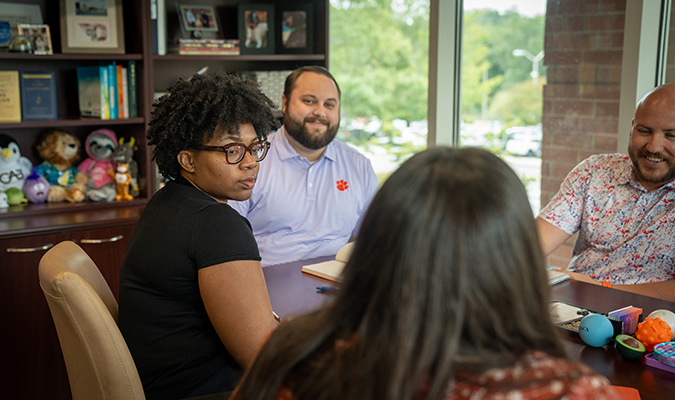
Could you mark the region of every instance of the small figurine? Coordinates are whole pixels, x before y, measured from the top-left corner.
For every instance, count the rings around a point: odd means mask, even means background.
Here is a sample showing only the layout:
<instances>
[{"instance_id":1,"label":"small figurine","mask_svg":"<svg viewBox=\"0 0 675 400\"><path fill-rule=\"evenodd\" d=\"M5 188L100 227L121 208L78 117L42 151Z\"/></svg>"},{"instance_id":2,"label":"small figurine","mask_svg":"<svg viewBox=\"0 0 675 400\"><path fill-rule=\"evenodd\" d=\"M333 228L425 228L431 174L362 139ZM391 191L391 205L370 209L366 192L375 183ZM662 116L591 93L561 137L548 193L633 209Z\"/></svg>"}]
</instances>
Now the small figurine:
<instances>
[{"instance_id":1,"label":"small figurine","mask_svg":"<svg viewBox=\"0 0 675 400\"><path fill-rule=\"evenodd\" d=\"M114 178L117 184L117 193L118 193L115 197L115 201L122 201L133 200L133 196L129 194L129 188L131 181L131 176L128 171L128 164L122 163L117 164L116 173L109 169L109 174Z\"/></svg>"},{"instance_id":2,"label":"small figurine","mask_svg":"<svg viewBox=\"0 0 675 400\"><path fill-rule=\"evenodd\" d=\"M0 192L0 209L5 209L9 207L8 198L7 194L4 192Z\"/></svg>"},{"instance_id":3,"label":"small figurine","mask_svg":"<svg viewBox=\"0 0 675 400\"><path fill-rule=\"evenodd\" d=\"M11 205L19 205L24 203L28 203L23 193L20 189L14 188L9 188L6 192L8 204Z\"/></svg>"},{"instance_id":4,"label":"small figurine","mask_svg":"<svg viewBox=\"0 0 675 400\"><path fill-rule=\"evenodd\" d=\"M137 197L140 193L138 181L138 167L137 162L133 160L133 156L137 148L135 145L135 139L133 136L126 144L123 137L119 139L119 145L115 150L112 159L117 163L125 163L129 165L129 172L132 177L130 185L129 192L133 197Z\"/></svg>"},{"instance_id":5,"label":"small figurine","mask_svg":"<svg viewBox=\"0 0 675 400\"><path fill-rule=\"evenodd\" d=\"M42 203L46 201L50 186L48 182L44 177L40 175L33 169L30 175L26 179L23 186L23 192L28 201L35 203Z\"/></svg>"},{"instance_id":6,"label":"small figurine","mask_svg":"<svg viewBox=\"0 0 675 400\"><path fill-rule=\"evenodd\" d=\"M0 191L3 192L10 188L22 189L25 180L32 168L32 164L28 158L22 156L18 143L10 136L4 134L0 134Z\"/></svg>"},{"instance_id":7,"label":"small figurine","mask_svg":"<svg viewBox=\"0 0 675 400\"><path fill-rule=\"evenodd\" d=\"M115 134L112 130L106 129L99 129L90 133L86 138L84 147L88 158L78 165L78 170L88 176L88 182L86 194L87 198L94 201L113 201L116 194L115 185L115 181L108 175L108 170L116 168L113 159L113 155L117 147L117 139Z\"/></svg>"},{"instance_id":8,"label":"small figurine","mask_svg":"<svg viewBox=\"0 0 675 400\"><path fill-rule=\"evenodd\" d=\"M73 135L65 131L55 130L44 132L38 141L37 150L44 162L36 167L36 172L46 178L51 186L47 198L47 202L59 202L65 200L69 202L81 202L85 200L85 195L87 176L72 165L79 157L80 141Z\"/></svg>"}]
</instances>

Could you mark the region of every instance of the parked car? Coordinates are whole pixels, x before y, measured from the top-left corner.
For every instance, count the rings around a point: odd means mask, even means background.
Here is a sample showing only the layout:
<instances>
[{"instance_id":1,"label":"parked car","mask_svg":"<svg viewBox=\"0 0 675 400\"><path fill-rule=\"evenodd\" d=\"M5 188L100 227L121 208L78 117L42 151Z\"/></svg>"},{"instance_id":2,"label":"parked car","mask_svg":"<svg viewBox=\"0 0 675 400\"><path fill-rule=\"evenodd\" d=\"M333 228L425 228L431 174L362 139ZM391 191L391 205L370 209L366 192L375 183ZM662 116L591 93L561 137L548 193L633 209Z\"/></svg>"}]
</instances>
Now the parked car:
<instances>
[{"instance_id":1,"label":"parked car","mask_svg":"<svg viewBox=\"0 0 675 400\"><path fill-rule=\"evenodd\" d=\"M541 125L537 125L533 126L520 126L509 128L505 131L506 135L505 152L518 156L537 157L541 157L542 145L542 132Z\"/></svg>"}]
</instances>

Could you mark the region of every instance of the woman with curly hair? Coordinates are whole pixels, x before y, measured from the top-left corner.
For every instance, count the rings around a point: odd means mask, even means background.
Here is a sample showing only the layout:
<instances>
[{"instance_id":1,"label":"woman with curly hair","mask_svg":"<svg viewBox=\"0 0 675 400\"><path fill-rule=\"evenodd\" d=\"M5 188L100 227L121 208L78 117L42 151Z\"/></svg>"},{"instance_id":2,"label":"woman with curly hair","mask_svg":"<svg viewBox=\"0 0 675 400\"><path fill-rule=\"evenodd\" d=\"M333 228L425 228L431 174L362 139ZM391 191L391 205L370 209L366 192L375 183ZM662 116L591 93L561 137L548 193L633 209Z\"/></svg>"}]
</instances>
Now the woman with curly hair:
<instances>
[{"instance_id":1,"label":"woman with curly hair","mask_svg":"<svg viewBox=\"0 0 675 400\"><path fill-rule=\"evenodd\" d=\"M387 180L369 207L351 256L343 272L343 285L334 302L325 309L284 322L271 334L232 399L296 399L300 400L353 399L421 400L426 399L614 399L605 378L586 367L567 361L549 316L549 288L535 223L524 187L510 167L498 157L482 149L437 147L414 155Z\"/></svg>"},{"instance_id":2,"label":"woman with curly hair","mask_svg":"<svg viewBox=\"0 0 675 400\"><path fill-rule=\"evenodd\" d=\"M161 173L171 180L150 199L130 239L121 272L119 302L119 325L134 359L148 399L174 399L233 390L243 369L249 364L264 338L277 326L266 289L258 249L249 223L227 204L228 200L244 200L249 197L256 181L259 164L265 158L269 145L265 138L278 124L272 112L273 103L254 84L229 74L221 73L213 75L194 75L188 80L180 80L168 88L168 94L156 101L147 134L148 144L154 146L153 157Z\"/></svg>"}]
</instances>

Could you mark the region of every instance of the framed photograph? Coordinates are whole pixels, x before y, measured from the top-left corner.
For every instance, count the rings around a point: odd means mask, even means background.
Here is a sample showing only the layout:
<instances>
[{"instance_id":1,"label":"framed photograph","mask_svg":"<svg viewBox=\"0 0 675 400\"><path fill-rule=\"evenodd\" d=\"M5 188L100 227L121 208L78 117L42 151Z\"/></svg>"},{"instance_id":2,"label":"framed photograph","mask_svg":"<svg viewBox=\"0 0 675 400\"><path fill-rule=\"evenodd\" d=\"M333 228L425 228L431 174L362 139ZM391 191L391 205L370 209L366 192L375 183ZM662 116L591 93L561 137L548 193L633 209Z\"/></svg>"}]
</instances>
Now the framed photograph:
<instances>
[{"instance_id":1,"label":"framed photograph","mask_svg":"<svg viewBox=\"0 0 675 400\"><path fill-rule=\"evenodd\" d=\"M284 5L283 8L277 10L278 18L277 53L284 54L309 54L314 53L314 39L313 35L314 31L312 5L308 3L306 4L294 4Z\"/></svg>"},{"instance_id":2,"label":"framed photograph","mask_svg":"<svg viewBox=\"0 0 675 400\"><path fill-rule=\"evenodd\" d=\"M63 53L103 53L124 54L125 50L122 5L122 0L60 0L61 44Z\"/></svg>"},{"instance_id":3,"label":"framed photograph","mask_svg":"<svg viewBox=\"0 0 675 400\"><path fill-rule=\"evenodd\" d=\"M0 2L0 21L7 22L10 27L11 34L15 36L18 32L18 24L42 24L43 22L40 5L34 4L20 4L16 3Z\"/></svg>"},{"instance_id":4,"label":"framed photograph","mask_svg":"<svg viewBox=\"0 0 675 400\"><path fill-rule=\"evenodd\" d=\"M239 35L241 54L274 54L275 50L275 28L274 5L270 4L256 4L240 3L238 10L238 19Z\"/></svg>"},{"instance_id":5,"label":"framed photograph","mask_svg":"<svg viewBox=\"0 0 675 400\"><path fill-rule=\"evenodd\" d=\"M184 38L193 38L197 39L214 37L219 30L214 8L210 6L186 5L179 5L179 11L181 22L181 26Z\"/></svg>"},{"instance_id":6,"label":"framed photograph","mask_svg":"<svg viewBox=\"0 0 675 400\"><path fill-rule=\"evenodd\" d=\"M51 38L49 25L43 24L18 24L18 34L28 37L31 41L33 50L33 54L40 55L51 55L53 54Z\"/></svg>"}]
</instances>

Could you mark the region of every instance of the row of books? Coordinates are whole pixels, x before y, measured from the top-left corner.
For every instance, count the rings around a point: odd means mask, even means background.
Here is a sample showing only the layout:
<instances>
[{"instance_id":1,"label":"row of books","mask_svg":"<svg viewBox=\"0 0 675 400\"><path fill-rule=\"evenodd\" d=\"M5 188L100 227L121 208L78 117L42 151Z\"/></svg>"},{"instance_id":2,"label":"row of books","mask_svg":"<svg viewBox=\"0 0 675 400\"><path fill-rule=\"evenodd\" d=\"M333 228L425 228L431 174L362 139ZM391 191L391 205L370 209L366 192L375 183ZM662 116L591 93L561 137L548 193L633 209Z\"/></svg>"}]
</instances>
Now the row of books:
<instances>
[{"instance_id":1,"label":"row of books","mask_svg":"<svg viewBox=\"0 0 675 400\"><path fill-rule=\"evenodd\" d=\"M123 119L137 117L137 78L136 61L130 59L127 66L119 65L114 62L108 66L77 67L78 91L79 108L81 117L92 117L104 119Z\"/></svg>"},{"instance_id":2,"label":"row of books","mask_svg":"<svg viewBox=\"0 0 675 400\"><path fill-rule=\"evenodd\" d=\"M181 55L216 55L220 56L225 55L240 55L239 39L179 39L178 48L178 53Z\"/></svg>"},{"instance_id":3,"label":"row of books","mask_svg":"<svg viewBox=\"0 0 675 400\"><path fill-rule=\"evenodd\" d=\"M5 70L0 72L0 123L15 123L25 120L57 119L57 107L54 72Z\"/></svg>"}]
</instances>

